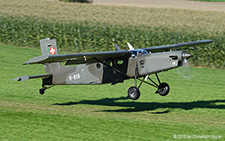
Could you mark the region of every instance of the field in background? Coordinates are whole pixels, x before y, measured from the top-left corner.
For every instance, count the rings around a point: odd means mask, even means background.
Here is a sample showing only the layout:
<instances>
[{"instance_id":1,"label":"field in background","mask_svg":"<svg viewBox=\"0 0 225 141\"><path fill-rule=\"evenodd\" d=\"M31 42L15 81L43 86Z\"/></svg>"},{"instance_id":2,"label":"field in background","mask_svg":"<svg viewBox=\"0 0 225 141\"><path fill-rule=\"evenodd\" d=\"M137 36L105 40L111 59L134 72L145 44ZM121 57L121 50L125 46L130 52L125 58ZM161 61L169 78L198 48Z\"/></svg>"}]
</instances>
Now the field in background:
<instances>
[{"instance_id":1,"label":"field in background","mask_svg":"<svg viewBox=\"0 0 225 141\"><path fill-rule=\"evenodd\" d=\"M88 52L114 50L115 48L113 43L117 43L122 48L126 49L126 42L130 42L135 48L139 48L184 42L206 39L211 39L215 41L212 44L199 47L195 50L191 49L186 50L195 55L191 59L192 64L196 66L204 66L218 68L224 68L225 64L224 55L225 57L224 45L225 35L224 28L225 18L224 20L225 13L217 12L213 12L167 9L157 9L130 7L105 6L85 4L78 4L47 1L33 1L23 0L23 2L13 1L2 1L0 19L0 34L0 41L9 44L14 44L28 46L39 47L39 40L48 37L57 39L58 44L60 51L81 52Z\"/></svg>"},{"instance_id":2,"label":"field in background","mask_svg":"<svg viewBox=\"0 0 225 141\"><path fill-rule=\"evenodd\" d=\"M180 9L204 11L210 11L225 12L224 6L225 8L225 3L223 2L206 2L200 1L182 0L94 0L94 2L93 4L103 5L126 6L141 7L154 8L165 8ZM54 0L56 1L58 0Z\"/></svg>"},{"instance_id":3,"label":"field in background","mask_svg":"<svg viewBox=\"0 0 225 141\"><path fill-rule=\"evenodd\" d=\"M64 23L73 22L89 22L97 27L96 23L100 24L104 24L124 27L135 26L138 28L153 27L160 27L167 28L170 30L178 32L182 31L186 33L187 32L194 32L197 34L210 34L215 36L219 35L224 32L223 28L225 19L224 20L225 13L222 12L200 11L170 9L141 8L136 7L114 6L93 5L89 4L70 3L46 1L32 0L34 1L26 0L16 1L4 0L0 0L1 3L0 8L1 16L28 16L33 18L37 18L44 19L48 22L60 22Z\"/></svg>"},{"instance_id":4,"label":"field in background","mask_svg":"<svg viewBox=\"0 0 225 141\"><path fill-rule=\"evenodd\" d=\"M160 73L161 80L169 83L171 87L171 92L168 96L164 97L154 94L155 89L147 85L143 84L141 88L142 95L138 101L126 100L127 88L135 84L133 80L125 81L125 83L112 86L110 84L106 85L84 86L80 85L70 86L56 86L46 91L46 95L39 95L38 90L41 86L41 79L30 80L23 82L10 81L19 75L27 75L43 74L44 70L42 65L34 65L22 66L21 64L31 58L41 54L41 50L37 49L0 45L0 54L1 64L0 72L1 76L0 87L0 120L1 124L0 129L0 140L70 140L74 139L93 140L172 140L177 137L182 138L189 135L193 138L197 135L213 136L224 140L224 119L225 115L224 111L225 107L224 93L225 89L223 86L225 82L224 78L225 72L221 70L198 68L194 68L193 72L196 76L191 80L185 80L178 75L176 70Z\"/></svg>"}]
</instances>

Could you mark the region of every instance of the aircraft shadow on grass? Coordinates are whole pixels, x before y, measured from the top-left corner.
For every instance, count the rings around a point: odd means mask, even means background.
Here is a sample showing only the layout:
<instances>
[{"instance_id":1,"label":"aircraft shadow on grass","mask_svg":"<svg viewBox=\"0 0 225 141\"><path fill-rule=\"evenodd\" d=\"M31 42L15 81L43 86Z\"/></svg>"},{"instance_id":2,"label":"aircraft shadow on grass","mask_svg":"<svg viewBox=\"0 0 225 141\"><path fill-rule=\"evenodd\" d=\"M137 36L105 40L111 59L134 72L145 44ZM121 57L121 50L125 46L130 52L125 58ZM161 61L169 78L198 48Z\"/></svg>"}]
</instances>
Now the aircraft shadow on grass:
<instances>
[{"instance_id":1,"label":"aircraft shadow on grass","mask_svg":"<svg viewBox=\"0 0 225 141\"><path fill-rule=\"evenodd\" d=\"M124 109L112 110L103 110L101 111L108 112L131 112L150 111L155 110L160 108L177 109L190 110L195 108L199 108L218 109L225 109L225 100L217 100L203 101L183 102L170 102L166 103L150 102L129 102L131 101L123 102L116 102L119 100L125 100L128 98L124 97L120 97L118 98L107 98L96 100L83 100L78 102L58 103L52 104L54 105L67 106L81 104L95 105L110 106L124 107ZM167 111L159 112L153 112L153 114L161 114L168 113L171 111L169 110L165 110ZM216 105L216 103L220 103L220 105Z\"/></svg>"}]
</instances>

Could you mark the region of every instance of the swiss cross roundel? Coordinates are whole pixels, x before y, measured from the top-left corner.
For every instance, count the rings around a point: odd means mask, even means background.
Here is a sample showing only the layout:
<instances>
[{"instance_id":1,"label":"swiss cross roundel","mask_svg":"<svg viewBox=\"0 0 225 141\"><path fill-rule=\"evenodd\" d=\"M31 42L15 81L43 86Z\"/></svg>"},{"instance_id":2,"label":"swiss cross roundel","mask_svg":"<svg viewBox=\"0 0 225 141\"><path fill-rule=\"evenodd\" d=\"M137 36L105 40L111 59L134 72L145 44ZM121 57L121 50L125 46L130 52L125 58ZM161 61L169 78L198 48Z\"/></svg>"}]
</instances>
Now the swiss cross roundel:
<instances>
[{"instance_id":1,"label":"swiss cross roundel","mask_svg":"<svg viewBox=\"0 0 225 141\"><path fill-rule=\"evenodd\" d=\"M53 47L51 47L49 51L50 53L50 54L54 55L56 53L56 49Z\"/></svg>"}]
</instances>

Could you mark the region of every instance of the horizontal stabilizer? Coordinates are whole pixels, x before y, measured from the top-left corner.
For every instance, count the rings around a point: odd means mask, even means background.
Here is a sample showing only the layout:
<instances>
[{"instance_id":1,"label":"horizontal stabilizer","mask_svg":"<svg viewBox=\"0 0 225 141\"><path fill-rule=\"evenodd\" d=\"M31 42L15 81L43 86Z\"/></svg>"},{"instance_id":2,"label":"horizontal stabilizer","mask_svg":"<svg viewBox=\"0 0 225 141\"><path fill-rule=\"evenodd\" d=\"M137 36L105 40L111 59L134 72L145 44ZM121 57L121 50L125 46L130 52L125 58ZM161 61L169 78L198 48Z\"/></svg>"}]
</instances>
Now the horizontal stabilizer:
<instances>
[{"instance_id":1,"label":"horizontal stabilizer","mask_svg":"<svg viewBox=\"0 0 225 141\"><path fill-rule=\"evenodd\" d=\"M51 74L44 74L42 75L27 76L20 76L12 80L19 81L25 81L29 79L42 78L48 77L53 75Z\"/></svg>"},{"instance_id":2,"label":"horizontal stabilizer","mask_svg":"<svg viewBox=\"0 0 225 141\"><path fill-rule=\"evenodd\" d=\"M87 53L69 54L54 55L48 56L41 56L35 57L31 59L24 63L23 64L23 65L34 64L41 64L57 62L63 62L67 61L72 62L70 61L74 62L72 64L90 63L100 62L99 61L99 60L103 61L108 59L109 58L114 58L124 56L127 54L131 54L130 53L129 51L122 50L120 51L115 51L97 52Z\"/></svg>"},{"instance_id":3,"label":"horizontal stabilizer","mask_svg":"<svg viewBox=\"0 0 225 141\"><path fill-rule=\"evenodd\" d=\"M35 64L36 62L40 62L48 58L48 56L38 56L36 57L35 57L31 59L24 63L22 64L24 65Z\"/></svg>"}]
</instances>

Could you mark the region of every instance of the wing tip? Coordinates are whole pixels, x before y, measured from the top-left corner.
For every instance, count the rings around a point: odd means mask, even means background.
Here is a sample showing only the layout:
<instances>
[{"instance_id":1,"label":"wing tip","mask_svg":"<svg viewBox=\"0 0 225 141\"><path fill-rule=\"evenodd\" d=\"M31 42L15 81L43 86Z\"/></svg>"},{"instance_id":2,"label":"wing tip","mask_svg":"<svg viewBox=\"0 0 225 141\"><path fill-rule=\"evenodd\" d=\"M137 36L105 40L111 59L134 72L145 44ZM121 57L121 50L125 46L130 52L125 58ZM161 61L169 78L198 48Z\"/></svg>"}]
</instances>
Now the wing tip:
<instances>
[{"instance_id":1,"label":"wing tip","mask_svg":"<svg viewBox=\"0 0 225 141\"><path fill-rule=\"evenodd\" d=\"M38 56L33 58L32 58L29 60L23 63L22 65L36 64L40 64L44 63L44 61L49 57L47 56Z\"/></svg>"}]
</instances>

